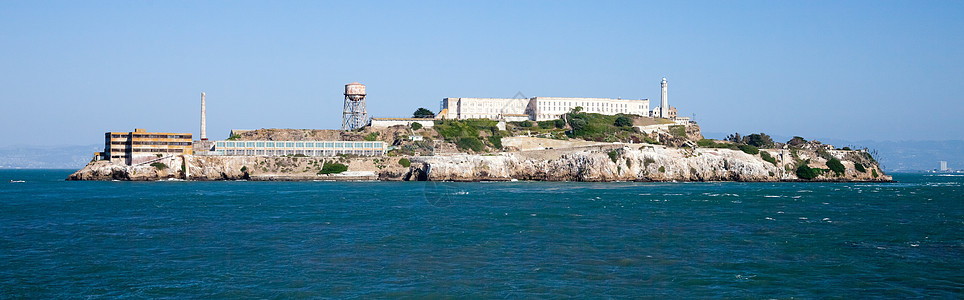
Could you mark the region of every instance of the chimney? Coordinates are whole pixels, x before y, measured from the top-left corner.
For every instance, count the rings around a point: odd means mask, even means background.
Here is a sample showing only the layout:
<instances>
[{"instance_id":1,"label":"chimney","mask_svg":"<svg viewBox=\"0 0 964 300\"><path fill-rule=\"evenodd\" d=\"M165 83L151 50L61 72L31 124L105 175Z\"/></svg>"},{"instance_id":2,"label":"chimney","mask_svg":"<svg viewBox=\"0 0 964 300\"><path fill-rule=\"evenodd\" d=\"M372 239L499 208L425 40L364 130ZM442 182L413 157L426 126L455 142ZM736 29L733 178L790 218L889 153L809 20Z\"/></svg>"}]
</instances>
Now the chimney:
<instances>
[{"instance_id":1,"label":"chimney","mask_svg":"<svg viewBox=\"0 0 964 300\"><path fill-rule=\"evenodd\" d=\"M203 91L201 94L201 111L200 134L200 140L205 141L207 140L206 133L206 113L205 94Z\"/></svg>"}]
</instances>

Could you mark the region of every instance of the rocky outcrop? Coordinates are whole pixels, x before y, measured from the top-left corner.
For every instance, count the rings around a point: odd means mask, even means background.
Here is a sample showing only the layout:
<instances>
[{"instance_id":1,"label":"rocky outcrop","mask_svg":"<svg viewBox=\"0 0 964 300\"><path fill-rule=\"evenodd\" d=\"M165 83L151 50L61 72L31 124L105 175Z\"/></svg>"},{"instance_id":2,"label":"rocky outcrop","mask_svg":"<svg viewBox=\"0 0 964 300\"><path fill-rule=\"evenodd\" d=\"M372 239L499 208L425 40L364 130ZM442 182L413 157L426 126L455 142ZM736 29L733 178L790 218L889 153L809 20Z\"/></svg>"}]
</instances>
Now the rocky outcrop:
<instances>
[{"instance_id":1,"label":"rocky outcrop","mask_svg":"<svg viewBox=\"0 0 964 300\"><path fill-rule=\"evenodd\" d=\"M69 176L66 180L116 180L139 181L174 180L198 180L202 181L219 180L295 181L328 180L403 180L410 175L410 168L402 166L386 158L302 157L227 156L201 156L186 155L168 157L149 163L130 166L103 161L93 161L83 168ZM326 163L340 163L348 166L348 171L336 174L319 174Z\"/></svg>"},{"instance_id":2,"label":"rocky outcrop","mask_svg":"<svg viewBox=\"0 0 964 300\"><path fill-rule=\"evenodd\" d=\"M738 150L706 148L678 148L655 145L609 144L565 149L552 149L476 155L464 154L411 157L411 167L403 167L396 157L367 157L361 158L325 157L204 156L171 156L151 163L132 166L113 164L106 161L95 161L70 176L67 180L130 180L134 181L178 179L193 180L403 180L454 181L504 181L513 180L580 181L797 181L796 166L806 162L811 168L826 169L827 158L838 158L847 169L842 175L827 172L813 179L817 181L890 181L891 177L886 175L860 151L828 150L821 151L773 149L765 150L776 162L765 161L759 154L751 155ZM319 174L325 163L340 163L348 166L348 171L340 174ZM858 172L858 164L865 168Z\"/></svg>"},{"instance_id":3,"label":"rocky outcrop","mask_svg":"<svg viewBox=\"0 0 964 300\"><path fill-rule=\"evenodd\" d=\"M754 181L758 182L775 181L792 181L801 180L796 176L794 163L798 160L777 150L771 150L770 154L776 158L776 163L767 162L758 155L751 155L741 151L726 149L705 149L671 148L659 146L618 146L614 147L593 147L576 150L572 149L506 153L491 156L465 155L422 157L413 160L422 164L413 174L423 176L425 180L474 181L536 180L559 181ZM876 165L867 167L865 172L858 172L850 161L845 173L838 176L830 172L813 179L817 181L890 181L890 177L883 174ZM811 161L812 167L821 167L819 161Z\"/></svg>"}]
</instances>

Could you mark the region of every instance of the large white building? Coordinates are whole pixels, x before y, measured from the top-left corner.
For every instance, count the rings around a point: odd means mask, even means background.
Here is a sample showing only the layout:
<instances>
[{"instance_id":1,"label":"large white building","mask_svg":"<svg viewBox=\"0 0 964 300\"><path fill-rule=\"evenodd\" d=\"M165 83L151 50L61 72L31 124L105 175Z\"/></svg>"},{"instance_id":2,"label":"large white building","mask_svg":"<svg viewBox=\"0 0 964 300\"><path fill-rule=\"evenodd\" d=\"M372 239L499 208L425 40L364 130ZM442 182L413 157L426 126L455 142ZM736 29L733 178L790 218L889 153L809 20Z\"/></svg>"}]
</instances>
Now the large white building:
<instances>
[{"instance_id":1,"label":"large white building","mask_svg":"<svg viewBox=\"0 0 964 300\"><path fill-rule=\"evenodd\" d=\"M454 119L460 119L483 118L497 120L515 121L527 119L537 121L553 120L577 107L582 107L584 112L612 115L619 114L631 114L643 116L649 116L649 99L632 100L628 99L594 98L544 97L526 98L446 98L442 100L439 118Z\"/></svg>"}]
</instances>

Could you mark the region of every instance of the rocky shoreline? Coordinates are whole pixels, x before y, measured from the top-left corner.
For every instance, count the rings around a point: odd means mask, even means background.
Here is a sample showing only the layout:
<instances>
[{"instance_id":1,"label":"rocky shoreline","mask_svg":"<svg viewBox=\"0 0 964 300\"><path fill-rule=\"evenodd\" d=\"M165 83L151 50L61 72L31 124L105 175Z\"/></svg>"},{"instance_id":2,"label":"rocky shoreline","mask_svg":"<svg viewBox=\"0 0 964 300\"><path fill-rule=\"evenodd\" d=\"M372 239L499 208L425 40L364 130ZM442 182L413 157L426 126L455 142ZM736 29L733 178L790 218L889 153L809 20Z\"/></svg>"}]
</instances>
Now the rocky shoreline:
<instances>
[{"instance_id":1,"label":"rocky shoreline","mask_svg":"<svg viewBox=\"0 0 964 300\"><path fill-rule=\"evenodd\" d=\"M402 157L275 157L253 156L198 156L188 155L167 157L150 164L130 166L102 161L93 161L67 178L67 180L102 180L151 181L173 179L205 181L220 180L283 181L509 181L576 181L599 182L624 181L712 181L779 182L783 181L884 182L893 180L875 164L863 160L859 150L824 150L823 156L831 155L840 160L846 169L843 173L825 172L809 180L800 179L794 171L794 162L807 161L810 168L827 169L827 160L813 150L761 149L774 158L774 162L764 160L760 155L754 155L731 149L671 147L657 145L623 144L610 144L556 150L551 149L483 154L462 154L403 157L412 162L406 167L399 161ZM319 174L325 163L340 163L348 166L348 171L337 174ZM857 163L861 165L865 171L858 171Z\"/></svg>"}]
</instances>

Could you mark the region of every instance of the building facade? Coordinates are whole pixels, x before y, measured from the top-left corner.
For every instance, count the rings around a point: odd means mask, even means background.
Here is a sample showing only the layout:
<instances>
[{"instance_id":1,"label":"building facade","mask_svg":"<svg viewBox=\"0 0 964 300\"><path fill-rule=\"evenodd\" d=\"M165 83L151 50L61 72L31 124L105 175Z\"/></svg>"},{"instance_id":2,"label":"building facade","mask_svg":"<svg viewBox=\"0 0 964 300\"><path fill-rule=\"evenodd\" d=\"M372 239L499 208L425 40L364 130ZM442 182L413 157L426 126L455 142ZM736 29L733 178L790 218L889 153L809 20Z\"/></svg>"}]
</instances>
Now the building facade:
<instances>
[{"instance_id":1,"label":"building facade","mask_svg":"<svg viewBox=\"0 0 964 300\"><path fill-rule=\"evenodd\" d=\"M213 155L242 156L275 156L294 155L317 156L334 156L340 154L353 154L361 156L383 156L387 150L387 144L382 141L267 141L263 140L255 141L241 141L221 140L215 141L211 153Z\"/></svg>"},{"instance_id":2,"label":"building facade","mask_svg":"<svg viewBox=\"0 0 964 300\"><path fill-rule=\"evenodd\" d=\"M558 118L576 107L582 107L584 112L612 115L619 114L631 114L643 116L649 116L649 99L636 100L604 98L539 97L526 98L446 98L442 101L438 117L448 119L465 119L480 118L496 120L516 121L527 120L538 121L553 120Z\"/></svg>"},{"instance_id":3,"label":"building facade","mask_svg":"<svg viewBox=\"0 0 964 300\"><path fill-rule=\"evenodd\" d=\"M582 107L583 112L608 115L625 114L629 114L643 116L647 116L649 109L649 99L634 100L603 98L579 98L557 97L534 97L532 100L534 108L530 116L532 120L538 121L553 120L558 119L564 114L569 112L576 107Z\"/></svg>"},{"instance_id":4,"label":"building facade","mask_svg":"<svg viewBox=\"0 0 964 300\"><path fill-rule=\"evenodd\" d=\"M192 138L192 133L182 133L148 132L144 129L136 129L132 132L109 132L105 133L105 151L101 153L101 159L108 160L112 162L131 165L149 161L161 157L175 155L189 155L193 154Z\"/></svg>"}]
</instances>

